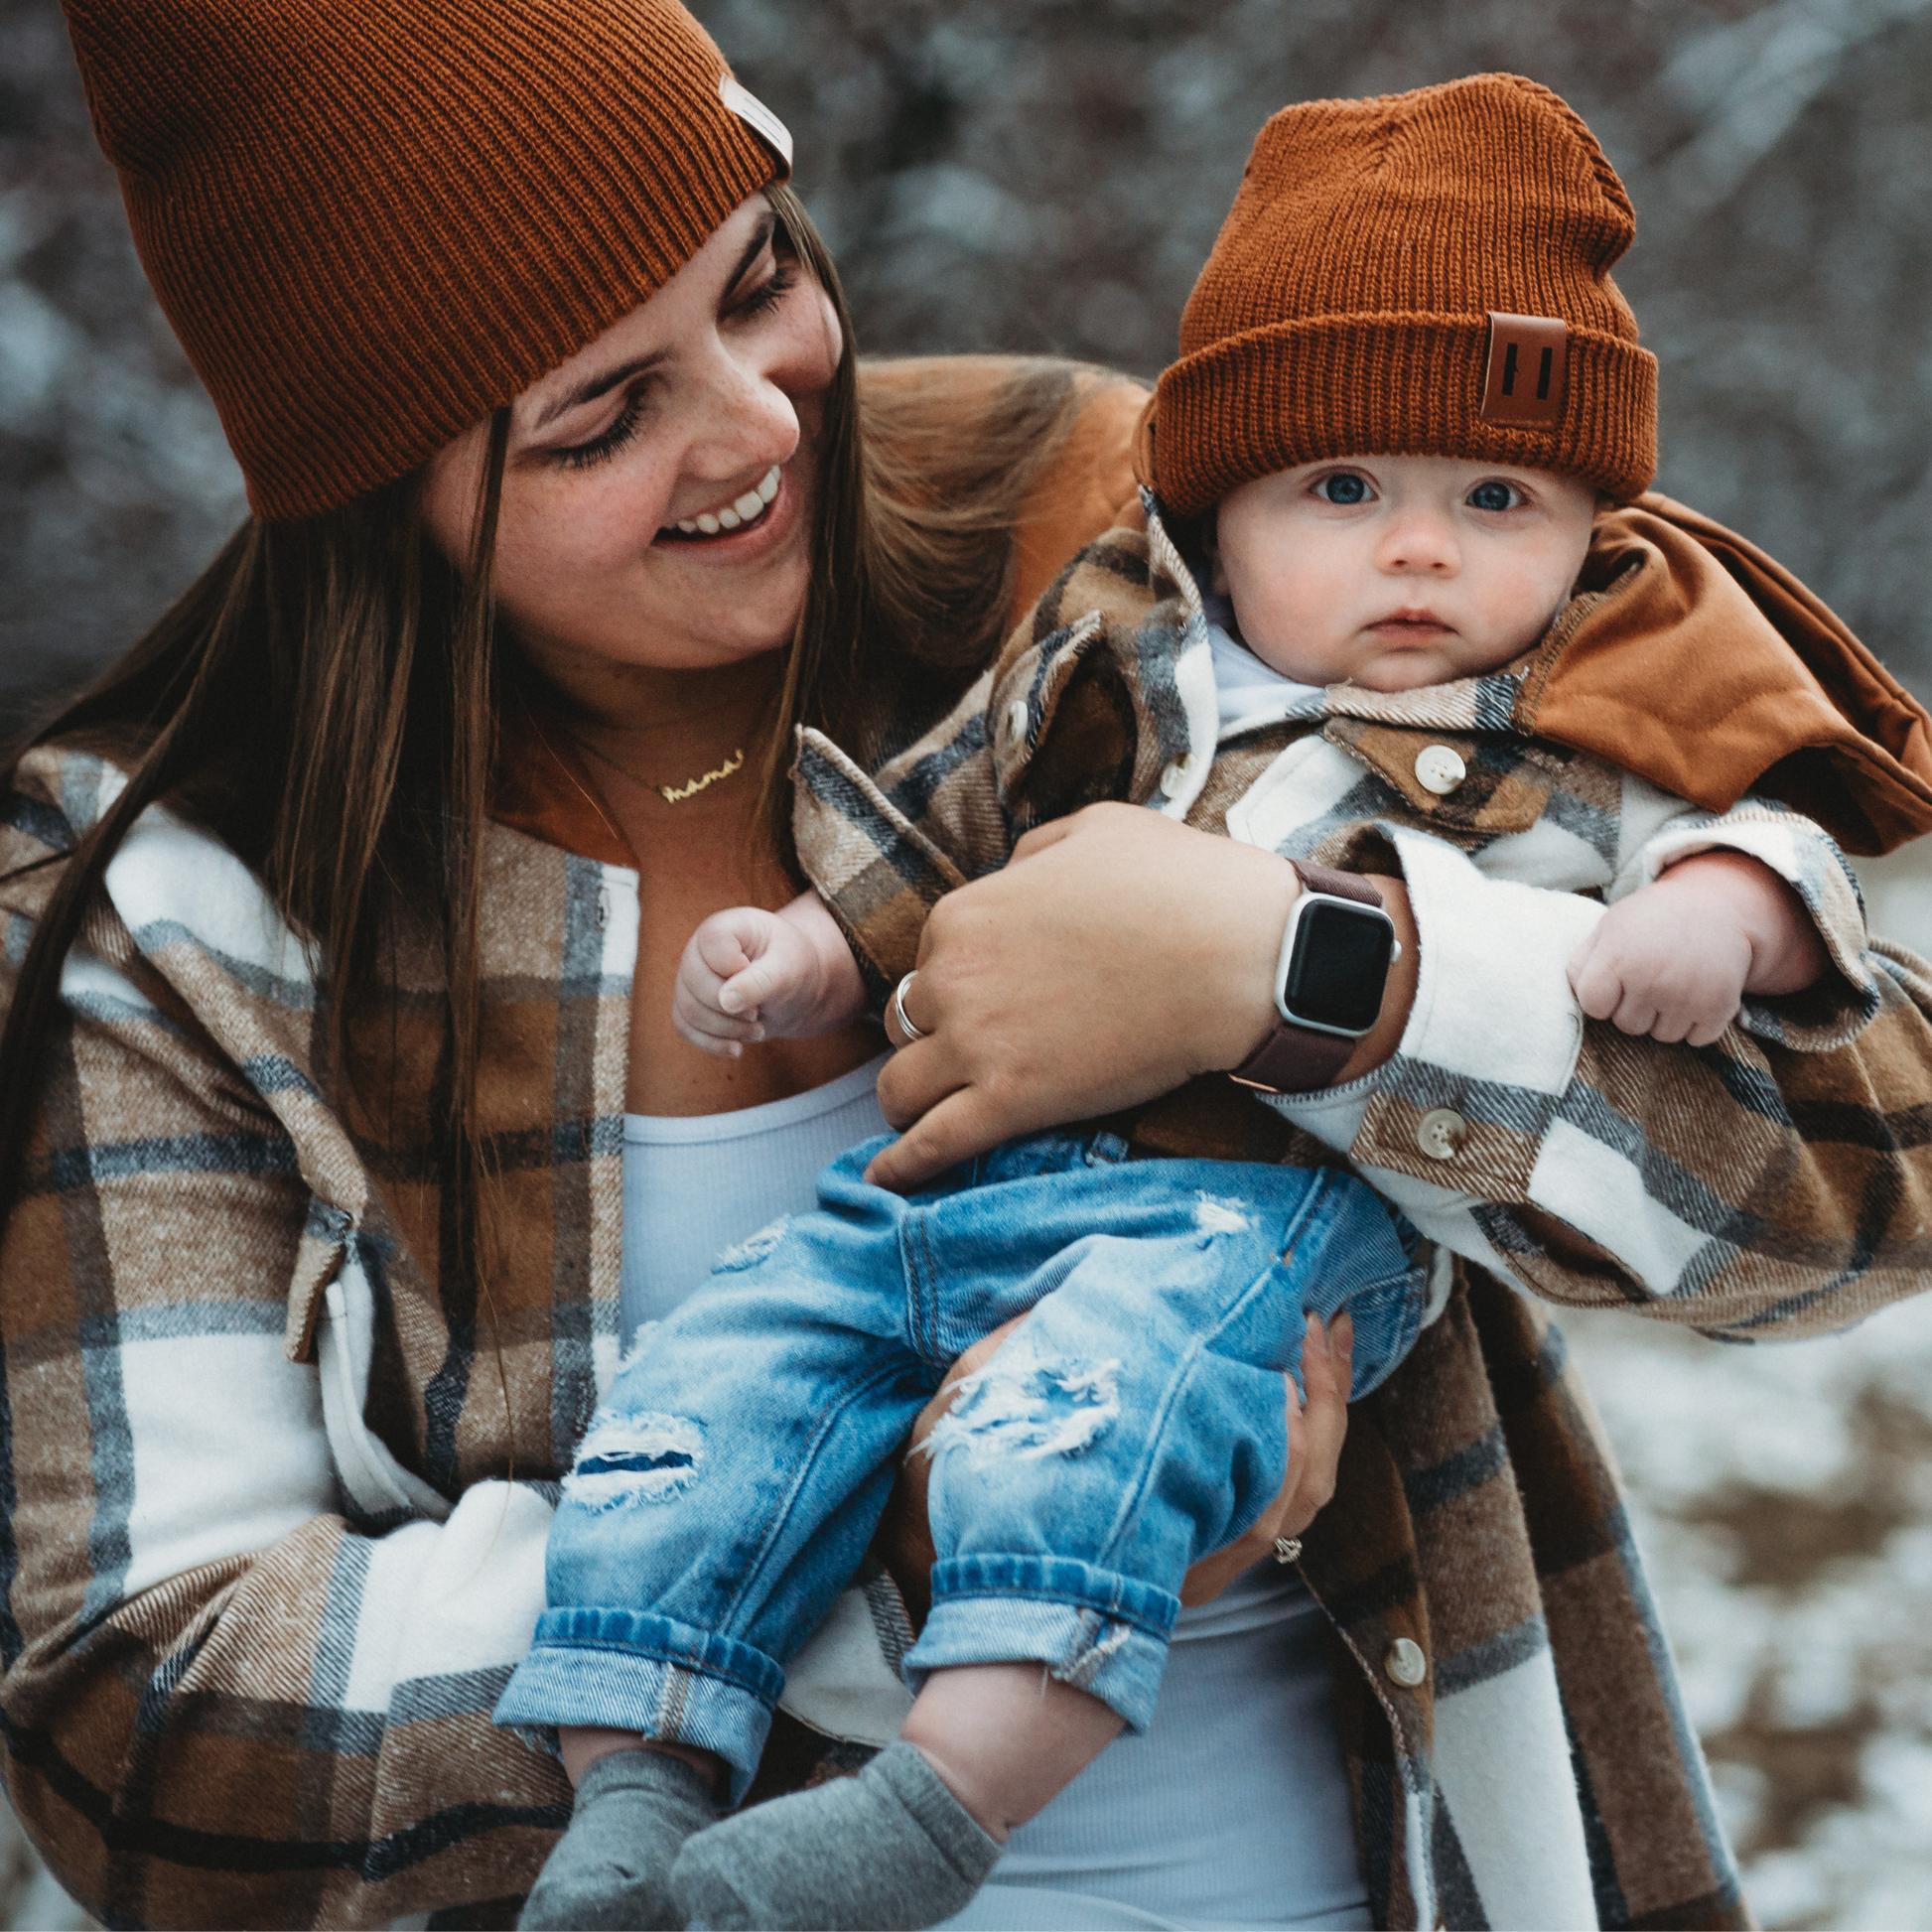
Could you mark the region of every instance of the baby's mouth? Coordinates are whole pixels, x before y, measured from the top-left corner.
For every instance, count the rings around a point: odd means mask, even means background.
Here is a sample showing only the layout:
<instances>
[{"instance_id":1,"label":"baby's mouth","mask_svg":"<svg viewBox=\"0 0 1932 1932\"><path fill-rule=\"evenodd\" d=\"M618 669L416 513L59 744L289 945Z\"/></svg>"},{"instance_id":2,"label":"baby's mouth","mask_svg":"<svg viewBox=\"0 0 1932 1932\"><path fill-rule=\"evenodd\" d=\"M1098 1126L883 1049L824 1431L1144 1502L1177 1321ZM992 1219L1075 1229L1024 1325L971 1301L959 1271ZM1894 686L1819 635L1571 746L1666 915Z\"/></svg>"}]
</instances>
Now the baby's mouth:
<instances>
[{"instance_id":1,"label":"baby's mouth","mask_svg":"<svg viewBox=\"0 0 1932 1932\"><path fill-rule=\"evenodd\" d=\"M759 521L777 494L781 480L781 468L774 463L756 486L722 506L666 527L658 533L664 538L702 541L741 530Z\"/></svg>"}]
</instances>

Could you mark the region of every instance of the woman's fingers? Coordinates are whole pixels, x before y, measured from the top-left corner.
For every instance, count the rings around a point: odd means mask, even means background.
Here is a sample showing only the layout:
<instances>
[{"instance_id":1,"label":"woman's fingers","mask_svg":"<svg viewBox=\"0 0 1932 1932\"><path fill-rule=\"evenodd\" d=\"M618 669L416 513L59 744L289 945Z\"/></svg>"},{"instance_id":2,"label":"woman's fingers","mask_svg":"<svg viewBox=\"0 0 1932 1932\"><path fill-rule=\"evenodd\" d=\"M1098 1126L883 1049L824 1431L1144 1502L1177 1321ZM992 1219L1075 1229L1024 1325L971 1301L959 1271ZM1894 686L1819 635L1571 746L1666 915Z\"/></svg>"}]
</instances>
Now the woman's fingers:
<instances>
[{"instance_id":1,"label":"woman's fingers","mask_svg":"<svg viewBox=\"0 0 1932 1932\"><path fill-rule=\"evenodd\" d=\"M890 1043L896 1048L902 1049L935 1034L940 1024L926 991L917 984L917 972L905 976L887 1003L885 1027ZM900 1012L917 1032L909 1034L900 1025Z\"/></svg>"},{"instance_id":2,"label":"woman's fingers","mask_svg":"<svg viewBox=\"0 0 1932 1932\"><path fill-rule=\"evenodd\" d=\"M1140 808L1101 804L1027 836L1016 863L949 894L935 905L923 932L907 1017L933 1036L895 1058L879 1084L886 1117L911 1130L878 1172L885 1184L905 1188L1006 1138L1151 1100L1204 1071L1239 1063L1267 1031L1273 970L1286 917L1300 888L1294 870L1272 854L1185 828ZM944 1105L943 1121L922 1119Z\"/></svg>"},{"instance_id":3,"label":"woman's fingers","mask_svg":"<svg viewBox=\"0 0 1932 1932\"><path fill-rule=\"evenodd\" d=\"M1188 1570L1180 1593L1182 1604L1193 1605L1213 1600L1238 1575L1275 1551L1277 1540L1299 1536L1333 1497L1341 1448L1346 1432L1352 1344L1352 1319L1344 1312L1326 1332L1314 1315L1308 1316L1302 1366L1309 1393L1306 1404L1298 1397L1293 1377L1285 1377L1289 1444L1289 1473L1276 1497L1242 1538L1195 1564Z\"/></svg>"},{"instance_id":4,"label":"woman's fingers","mask_svg":"<svg viewBox=\"0 0 1932 1932\"><path fill-rule=\"evenodd\" d=\"M962 1086L921 1114L903 1134L875 1157L864 1175L868 1182L900 1193L910 1193L939 1173L1004 1139L1029 1131L1029 1127L1003 1124L997 1133L989 1130L985 1089Z\"/></svg>"},{"instance_id":5,"label":"woman's fingers","mask_svg":"<svg viewBox=\"0 0 1932 1932\"><path fill-rule=\"evenodd\" d=\"M1309 1394L1300 1406L1300 1432L1291 1423L1291 1435L1300 1434L1299 1454L1292 1453L1288 1494L1277 1536L1299 1536L1333 1497L1347 1425L1347 1406L1352 1374L1352 1317L1344 1311L1326 1330L1311 1316L1303 1358L1303 1376ZM1296 1410L1291 1384L1291 1413Z\"/></svg>"},{"instance_id":6,"label":"woman's fingers","mask_svg":"<svg viewBox=\"0 0 1932 1932\"><path fill-rule=\"evenodd\" d=\"M908 1018L931 1035L894 1058L879 1082L880 1105L906 1138L874 1172L884 1183L904 1190L959 1161L1015 1136L1130 1108L1245 1058L1269 1031L1273 977L1286 919L1301 888L1295 870L1270 852L1193 830L1137 807L1101 803L1027 837L1021 859L940 898L922 932ZM1374 881L1405 942L1380 1018L1337 1078L1360 1078L1395 1050L1410 1007L1419 953L1401 881ZM945 1119L917 1132L943 1103Z\"/></svg>"}]
</instances>

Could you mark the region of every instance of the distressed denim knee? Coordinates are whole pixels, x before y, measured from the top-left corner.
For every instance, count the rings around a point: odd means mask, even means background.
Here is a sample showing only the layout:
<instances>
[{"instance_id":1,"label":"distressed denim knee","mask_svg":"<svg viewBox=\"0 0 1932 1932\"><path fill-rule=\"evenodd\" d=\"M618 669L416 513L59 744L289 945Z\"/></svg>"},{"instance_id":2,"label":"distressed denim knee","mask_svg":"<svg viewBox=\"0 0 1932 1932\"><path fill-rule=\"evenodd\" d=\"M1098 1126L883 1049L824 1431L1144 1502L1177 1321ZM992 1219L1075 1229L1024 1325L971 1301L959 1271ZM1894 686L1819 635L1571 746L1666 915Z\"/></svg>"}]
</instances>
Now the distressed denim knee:
<instances>
[{"instance_id":1,"label":"distressed denim knee","mask_svg":"<svg viewBox=\"0 0 1932 1932\"><path fill-rule=\"evenodd\" d=\"M1358 1181L1340 1173L1207 1162L1128 1161L1106 1136L1054 1134L999 1150L906 1199L864 1183L863 1168L879 1141L851 1152L821 1176L819 1206L746 1242L623 1364L567 1476L547 1556L548 1608L496 1714L505 1725L603 1725L715 1750L731 1764L736 1794L750 1783L789 1659L860 1565L891 1487L895 1452L919 1409L962 1350L1015 1314L1031 1316L974 1378L932 1440L933 1614L906 1664L913 1678L949 1664L1035 1659L1143 1726L1151 1716L1186 1565L1247 1529L1279 1486L1288 1459L1282 1375L1299 1361L1304 1308L1358 1310L1357 1390L1381 1377L1413 1337L1422 1298L1397 1219Z\"/></svg>"}]
</instances>

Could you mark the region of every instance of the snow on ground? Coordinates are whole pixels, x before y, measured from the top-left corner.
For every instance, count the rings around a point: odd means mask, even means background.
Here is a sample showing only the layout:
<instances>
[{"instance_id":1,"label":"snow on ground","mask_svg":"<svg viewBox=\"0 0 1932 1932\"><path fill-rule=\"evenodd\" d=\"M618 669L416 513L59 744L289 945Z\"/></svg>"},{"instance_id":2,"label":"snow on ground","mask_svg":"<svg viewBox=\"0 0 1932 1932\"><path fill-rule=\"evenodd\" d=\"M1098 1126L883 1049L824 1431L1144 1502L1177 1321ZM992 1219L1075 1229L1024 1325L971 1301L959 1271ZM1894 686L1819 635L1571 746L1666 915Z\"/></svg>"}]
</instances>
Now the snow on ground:
<instances>
[{"instance_id":1,"label":"snow on ground","mask_svg":"<svg viewBox=\"0 0 1932 1932\"><path fill-rule=\"evenodd\" d=\"M1932 1926L1932 1295L1883 1311L1848 1334L1796 1345L1726 1346L1623 1314L1566 1314L1562 1319L1623 1465L1634 1517L1755 1911L1766 1927L1915 1932ZM1922 849L1859 866L1872 930L1932 955L1932 856Z\"/></svg>"},{"instance_id":2,"label":"snow on ground","mask_svg":"<svg viewBox=\"0 0 1932 1932\"><path fill-rule=\"evenodd\" d=\"M1932 1928L1932 1297L1886 1311L1848 1335L1793 1346L1727 1347L1619 1314L1566 1315L1563 1321L1624 1467L1635 1521L1676 1650L1691 1717L1704 1739L1754 1908L1766 1927Z\"/></svg>"}]
</instances>

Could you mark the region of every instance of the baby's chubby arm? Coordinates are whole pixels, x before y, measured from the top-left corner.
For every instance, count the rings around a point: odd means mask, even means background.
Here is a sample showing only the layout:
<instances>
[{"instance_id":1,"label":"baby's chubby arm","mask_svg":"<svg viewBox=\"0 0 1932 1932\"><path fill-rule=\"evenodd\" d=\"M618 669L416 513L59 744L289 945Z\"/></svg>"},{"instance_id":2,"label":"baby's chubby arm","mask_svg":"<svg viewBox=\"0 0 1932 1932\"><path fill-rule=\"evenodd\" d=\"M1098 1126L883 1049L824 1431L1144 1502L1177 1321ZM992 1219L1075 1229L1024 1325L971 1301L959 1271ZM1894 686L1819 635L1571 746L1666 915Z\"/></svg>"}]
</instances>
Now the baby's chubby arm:
<instances>
[{"instance_id":1,"label":"baby's chubby arm","mask_svg":"<svg viewBox=\"0 0 1932 1932\"><path fill-rule=\"evenodd\" d=\"M775 912L756 907L736 907L711 915L697 928L680 961L673 1001L673 1021L680 1035L695 1047L722 1057L739 1057L745 1043L771 1037L805 1038L833 1032L862 1015L867 1007L864 983L840 927L817 895L808 891Z\"/></svg>"},{"instance_id":2,"label":"baby's chubby arm","mask_svg":"<svg viewBox=\"0 0 1932 1932\"><path fill-rule=\"evenodd\" d=\"M1776 995L1799 991L1815 983L1828 969L1829 955L1799 895L1765 864L1736 851L1706 851L1678 861L1653 882L1612 904L1568 964L1569 979L1580 1006L1591 1018L1611 1021L1622 1033L1703 1046L1717 1039L1736 1016L1743 994Z\"/></svg>"}]
</instances>

